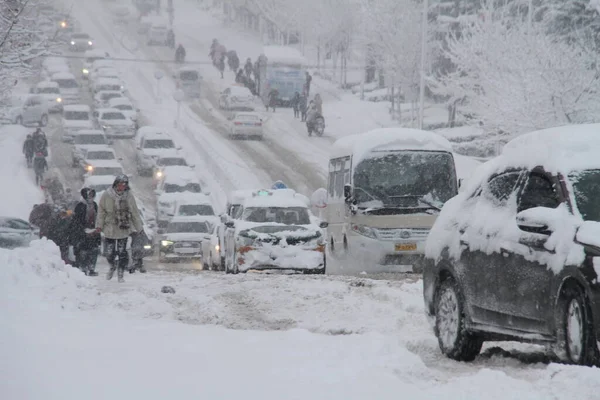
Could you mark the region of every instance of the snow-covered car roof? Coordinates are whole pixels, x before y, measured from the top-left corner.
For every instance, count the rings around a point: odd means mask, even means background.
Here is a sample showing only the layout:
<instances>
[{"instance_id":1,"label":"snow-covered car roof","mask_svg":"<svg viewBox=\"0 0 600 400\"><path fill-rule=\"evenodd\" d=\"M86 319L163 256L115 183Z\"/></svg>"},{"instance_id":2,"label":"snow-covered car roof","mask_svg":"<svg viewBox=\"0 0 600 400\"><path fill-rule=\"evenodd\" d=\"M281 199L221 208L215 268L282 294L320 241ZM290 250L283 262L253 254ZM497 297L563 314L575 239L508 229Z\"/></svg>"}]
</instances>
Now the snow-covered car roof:
<instances>
[{"instance_id":1,"label":"snow-covered car roof","mask_svg":"<svg viewBox=\"0 0 600 400\"><path fill-rule=\"evenodd\" d=\"M144 137L145 139L162 138L168 139L172 139L166 130L166 129L158 127L152 126L143 126L138 129L137 134L140 137Z\"/></svg>"},{"instance_id":2,"label":"snow-covered car roof","mask_svg":"<svg viewBox=\"0 0 600 400\"><path fill-rule=\"evenodd\" d=\"M234 204L243 204L246 198L252 197L253 193L257 191L257 189L255 190L247 189L249 190L236 190L231 192L229 198L229 203Z\"/></svg>"},{"instance_id":3,"label":"snow-covered car roof","mask_svg":"<svg viewBox=\"0 0 600 400\"><path fill-rule=\"evenodd\" d=\"M129 105L133 107L131 100L126 97L116 97L109 100L108 103L110 107L110 108L114 108L114 106L125 105Z\"/></svg>"},{"instance_id":4,"label":"snow-covered car roof","mask_svg":"<svg viewBox=\"0 0 600 400\"><path fill-rule=\"evenodd\" d=\"M248 96L253 97L253 96L251 92L247 87L233 84L229 88L231 91L231 96L240 96L244 97Z\"/></svg>"},{"instance_id":5,"label":"snow-covered car roof","mask_svg":"<svg viewBox=\"0 0 600 400\"><path fill-rule=\"evenodd\" d=\"M284 46L264 46L263 50L263 54L267 57L268 63L273 63L297 65L306 65L307 61L305 57L297 50L293 48Z\"/></svg>"},{"instance_id":6,"label":"snow-covered car roof","mask_svg":"<svg viewBox=\"0 0 600 400\"><path fill-rule=\"evenodd\" d=\"M66 58L55 56L50 56L45 58L42 62L43 67L53 64L61 64L68 65L68 62Z\"/></svg>"},{"instance_id":7,"label":"snow-covered car roof","mask_svg":"<svg viewBox=\"0 0 600 400\"><path fill-rule=\"evenodd\" d=\"M123 114L121 110L114 108L101 108L96 110L99 116L100 119L102 115L106 113L118 113L122 115L123 115L124 118L126 118L124 114Z\"/></svg>"},{"instance_id":8,"label":"snow-covered car roof","mask_svg":"<svg viewBox=\"0 0 600 400\"><path fill-rule=\"evenodd\" d=\"M173 174L165 175L164 182L166 184L173 184L183 186L190 183L196 183L201 184L200 180L194 174Z\"/></svg>"},{"instance_id":9,"label":"snow-covered car roof","mask_svg":"<svg viewBox=\"0 0 600 400\"><path fill-rule=\"evenodd\" d=\"M122 83L119 79L115 78L107 77L100 77L93 83L96 85L108 84L109 85L121 85Z\"/></svg>"},{"instance_id":10,"label":"snow-covered car roof","mask_svg":"<svg viewBox=\"0 0 600 400\"><path fill-rule=\"evenodd\" d=\"M87 159L88 154L92 152L111 152L115 157L116 159L116 153L113 148L108 145L94 145L96 146L87 149L85 154ZM90 160L92 162L99 161L101 160Z\"/></svg>"},{"instance_id":11,"label":"snow-covered car roof","mask_svg":"<svg viewBox=\"0 0 600 400\"><path fill-rule=\"evenodd\" d=\"M96 48L97 49L92 49L85 51L84 56L86 58L105 58L107 57L107 53L105 50Z\"/></svg>"},{"instance_id":12,"label":"snow-covered car roof","mask_svg":"<svg viewBox=\"0 0 600 400\"><path fill-rule=\"evenodd\" d=\"M169 149L165 149L158 154L158 158L179 158L186 159L186 157L176 149L174 148L167 148Z\"/></svg>"},{"instance_id":13,"label":"snow-covered car roof","mask_svg":"<svg viewBox=\"0 0 600 400\"><path fill-rule=\"evenodd\" d=\"M105 133L101 130L79 130L74 135L74 136L78 136L95 135L93 136L100 135L105 136Z\"/></svg>"},{"instance_id":14,"label":"snow-covered car roof","mask_svg":"<svg viewBox=\"0 0 600 400\"><path fill-rule=\"evenodd\" d=\"M255 207L296 207L307 208L306 203L302 200L294 196L272 195L257 195L250 197L246 198L243 204L244 208Z\"/></svg>"},{"instance_id":15,"label":"snow-covered car roof","mask_svg":"<svg viewBox=\"0 0 600 400\"><path fill-rule=\"evenodd\" d=\"M54 74L51 77L52 80L64 80L71 79L76 80L76 78L72 73L68 72L58 72Z\"/></svg>"},{"instance_id":16,"label":"snow-covered car roof","mask_svg":"<svg viewBox=\"0 0 600 400\"><path fill-rule=\"evenodd\" d=\"M88 112L88 114L91 110L91 108L87 105L82 104L78 104L76 105L66 105L63 107L63 111L83 112Z\"/></svg>"},{"instance_id":17,"label":"snow-covered car roof","mask_svg":"<svg viewBox=\"0 0 600 400\"><path fill-rule=\"evenodd\" d=\"M351 135L339 139L334 142L330 156L336 158L354 154L355 159L354 164L356 165L358 161L371 151L402 150L432 150L452 152L452 147L449 141L443 137L432 132L406 128L381 128L364 133Z\"/></svg>"},{"instance_id":18,"label":"snow-covered car roof","mask_svg":"<svg viewBox=\"0 0 600 400\"><path fill-rule=\"evenodd\" d=\"M179 197L177 200L177 205L197 205L195 204L211 205L212 207L212 202L208 196L202 193L182 192L183 196Z\"/></svg>"},{"instance_id":19,"label":"snow-covered car roof","mask_svg":"<svg viewBox=\"0 0 600 400\"><path fill-rule=\"evenodd\" d=\"M36 84L37 89L38 88L57 88L59 87L58 83L51 81L41 81Z\"/></svg>"},{"instance_id":20,"label":"snow-covered car roof","mask_svg":"<svg viewBox=\"0 0 600 400\"><path fill-rule=\"evenodd\" d=\"M112 185L114 183L115 177L111 175L93 175L86 177L84 180L84 187L87 186L92 186L110 184Z\"/></svg>"}]
</instances>

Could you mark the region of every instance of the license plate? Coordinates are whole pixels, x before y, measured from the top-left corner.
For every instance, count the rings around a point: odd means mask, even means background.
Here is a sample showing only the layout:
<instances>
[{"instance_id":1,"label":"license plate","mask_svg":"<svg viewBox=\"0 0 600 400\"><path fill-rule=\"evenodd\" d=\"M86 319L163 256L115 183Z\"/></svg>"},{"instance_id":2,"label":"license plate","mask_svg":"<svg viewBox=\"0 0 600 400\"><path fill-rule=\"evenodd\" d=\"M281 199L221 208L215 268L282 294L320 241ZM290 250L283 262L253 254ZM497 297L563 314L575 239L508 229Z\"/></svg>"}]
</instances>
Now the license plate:
<instances>
[{"instance_id":1,"label":"license plate","mask_svg":"<svg viewBox=\"0 0 600 400\"><path fill-rule=\"evenodd\" d=\"M185 242L180 244L182 245L180 246L185 247L192 247L192 244L190 243Z\"/></svg>"},{"instance_id":2,"label":"license plate","mask_svg":"<svg viewBox=\"0 0 600 400\"><path fill-rule=\"evenodd\" d=\"M416 251L417 249L417 244L415 243L398 243L396 244L395 245L395 251Z\"/></svg>"},{"instance_id":3,"label":"license plate","mask_svg":"<svg viewBox=\"0 0 600 400\"><path fill-rule=\"evenodd\" d=\"M175 252L179 254L193 254L197 253L197 250L193 248L177 248L179 249L175 249Z\"/></svg>"}]
</instances>

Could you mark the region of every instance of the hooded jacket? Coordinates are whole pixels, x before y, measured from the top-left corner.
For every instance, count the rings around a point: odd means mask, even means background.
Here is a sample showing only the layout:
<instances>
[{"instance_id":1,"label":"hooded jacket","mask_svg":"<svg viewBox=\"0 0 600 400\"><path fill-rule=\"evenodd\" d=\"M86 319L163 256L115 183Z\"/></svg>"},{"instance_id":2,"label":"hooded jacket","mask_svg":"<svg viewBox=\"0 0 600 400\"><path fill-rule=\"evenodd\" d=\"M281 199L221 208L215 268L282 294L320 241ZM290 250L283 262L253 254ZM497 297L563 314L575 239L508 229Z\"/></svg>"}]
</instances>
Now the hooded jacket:
<instances>
[{"instance_id":1,"label":"hooded jacket","mask_svg":"<svg viewBox=\"0 0 600 400\"><path fill-rule=\"evenodd\" d=\"M112 187L104 192L98 203L98 210L96 222L96 227L100 227L106 238L113 239L123 239L128 237L131 233L143 230L143 223L134 196L128 188L122 195L125 200L130 213L129 218L130 223L128 228L124 229L119 226L117 212L118 212L117 203L118 196L113 186Z\"/></svg>"},{"instance_id":2,"label":"hooded jacket","mask_svg":"<svg viewBox=\"0 0 600 400\"><path fill-rule=\"evenodd\" d=\"M72 243L82 249L91 249L99 246L101 242L101 237L99 233L91 234L86 233L85 229L95 228L95 221L87 221L87 204L84 199L75 206L71 224L71 235ZM98 206L96 202L92 202L96 216L98 211Z\"/></svg>"}]
</instances>

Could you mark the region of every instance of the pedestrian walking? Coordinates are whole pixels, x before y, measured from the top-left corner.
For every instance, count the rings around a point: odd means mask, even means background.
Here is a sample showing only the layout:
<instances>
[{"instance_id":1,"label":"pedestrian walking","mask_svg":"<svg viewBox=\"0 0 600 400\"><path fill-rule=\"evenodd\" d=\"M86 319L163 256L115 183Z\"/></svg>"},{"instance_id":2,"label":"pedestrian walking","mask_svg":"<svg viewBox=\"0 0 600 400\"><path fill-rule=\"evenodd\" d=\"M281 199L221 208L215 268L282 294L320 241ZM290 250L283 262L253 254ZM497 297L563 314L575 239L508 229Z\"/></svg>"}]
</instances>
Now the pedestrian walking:
<instances>
[{"instance_id":1,"label":"pedestrian walking","mask_svg":"<svg viewBox=\"0 0 600 400\"><path fill-rule=\"evenodd\" d=\"M291 105L293 109L295 118L299 118L300 114L300 94L297 92L296 91L291 101Z\"/></svg>"},{"instance_id":2,"label":"pedestrian walking","mask_svg":"<svg viewBox=\"0 0 600 400\"><path fill-rule=\"evenodd\" d=\"M101 242L101 235L96 229L96 220L98 212L98 204L94 201L96 194L95 190L85 186L81 191L81 200L75 207L71 223L71 242L74 248L76 266L88 276L97 276L98 274L95 270Z\"/></svg>"},{"instance_id":3,"label":"pedestrian walking","mask_svg":"<svg viewBox=\"0 0 600 400\"><path fill-rule=\"evenodd\" d=\"M303 92L299 99L299 108L301 115L301 121L304 122L306 121L307 115L308 104L307 103L308 99L306 94L307 93Z\"/></svg>"},{"instance_id":4,"label":"pedestrian walking","mask_svg":"<svg viewBox=\"0 0 600 400\"><path fill-rule=\"evenodd\" d=\"M104 233L106 250L105 251L107 260L110 266L110 269L107 275L108 280L112 279L114 273L118 268L118 279L120 283L124 281L123 274L129 263L129 258L127 250L127 245L128 237L133 233L142 231L143 225L138 207L129 186L129 178L125 175L120 175L115 178L112 187L106 190L103 194L98 204L98 213L96 223L96 231Z\"/></svg>"},{"instance_id":5,"label":"pedestrian walking","mask_svg":"<svg viewBox=\"0 0 600 400\"><path fill-rule=\"evenodd\" d=\"M306 71L305 76L305 89L307 97L310 95L311 81L312 83L312 77L308 71Z\"/></svg>"}]
</instances>

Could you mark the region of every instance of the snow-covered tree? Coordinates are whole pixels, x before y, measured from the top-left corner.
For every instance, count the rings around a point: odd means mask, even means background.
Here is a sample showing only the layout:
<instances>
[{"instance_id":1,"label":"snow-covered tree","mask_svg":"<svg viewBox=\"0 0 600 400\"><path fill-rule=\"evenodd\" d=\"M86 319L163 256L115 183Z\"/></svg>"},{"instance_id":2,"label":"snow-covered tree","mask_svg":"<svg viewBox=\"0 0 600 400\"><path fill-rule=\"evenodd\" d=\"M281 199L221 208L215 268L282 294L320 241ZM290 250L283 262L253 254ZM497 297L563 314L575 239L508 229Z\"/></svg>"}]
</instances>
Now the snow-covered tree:
<instances>
[{"instance_id":1,"label":"snow-covered tree","mask_svg":"<svg viewBox=\"0 0 600 400\"><path fill-rule=\"evenodd\" d=\"M574 44L557 39L548 33L544 23L533 23L530 29L523 15L515 15L506 7L495 8L496 2L490 0L485 3L482 17L462 25L461 34L450 37L445 55L456 66L456 70L447 75L437 77L430 82L434 92L447 97L450 103L461 102L461 111L481 123L489 130L514 134L563 124L596 121L600 120L600 72L596 52L578 43Z\"/></svg>"},{"instance_id":2,"label":"snow-covered tree","mask_svg":"<svg viewBox=\"0 0 600 400\"><path fill-rule=\"evenodd\" d=\"M539 9L538 13L542 13L548 23L549 31L571 42L583 41L588 41L598 48L600 48L600 0L548 0Z\"/></svg>"},{"instance_id":3,"label":"snow-covered tree","mask_svg":"<svg viewBox=\"0 0 600 400\"><path fill-rule=\"evenodd\" d=\"M35 60L46 53L54 37L43 32L37 11L37 7L47 0L5 0L0 3L0 98L6 96L19 79L30 74Z\"/></svg>"}]
</instances>

